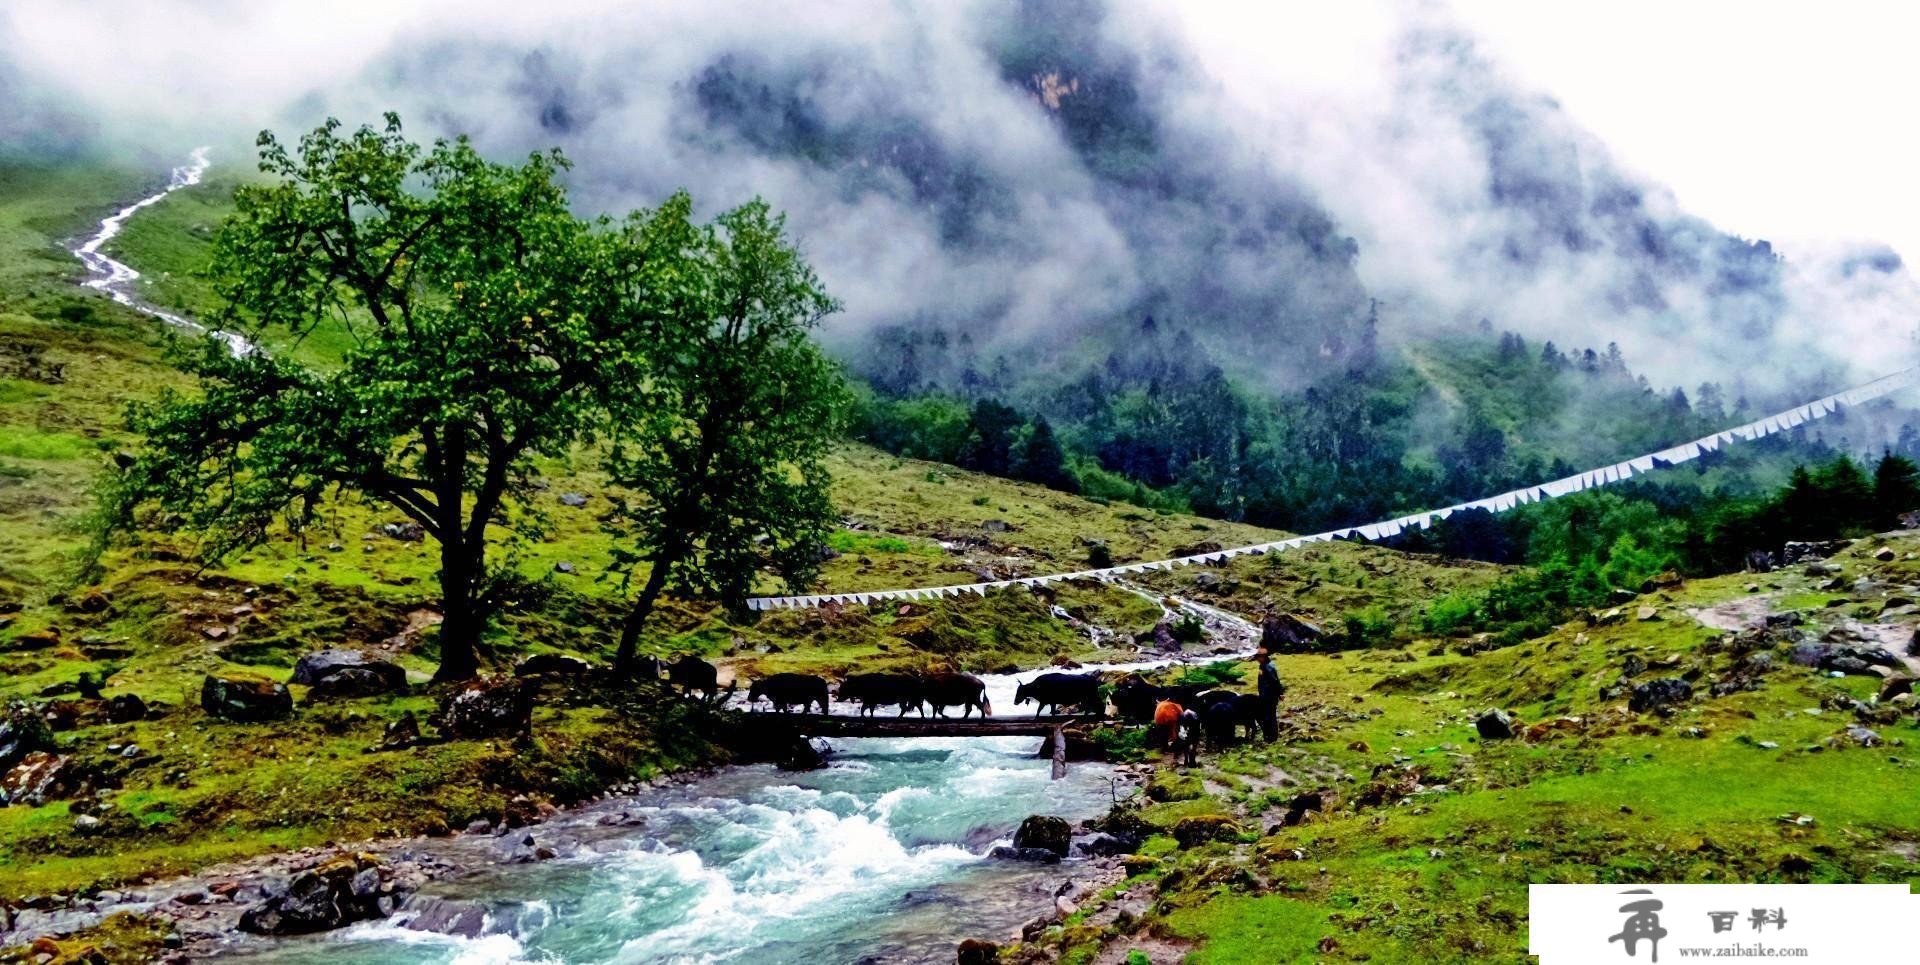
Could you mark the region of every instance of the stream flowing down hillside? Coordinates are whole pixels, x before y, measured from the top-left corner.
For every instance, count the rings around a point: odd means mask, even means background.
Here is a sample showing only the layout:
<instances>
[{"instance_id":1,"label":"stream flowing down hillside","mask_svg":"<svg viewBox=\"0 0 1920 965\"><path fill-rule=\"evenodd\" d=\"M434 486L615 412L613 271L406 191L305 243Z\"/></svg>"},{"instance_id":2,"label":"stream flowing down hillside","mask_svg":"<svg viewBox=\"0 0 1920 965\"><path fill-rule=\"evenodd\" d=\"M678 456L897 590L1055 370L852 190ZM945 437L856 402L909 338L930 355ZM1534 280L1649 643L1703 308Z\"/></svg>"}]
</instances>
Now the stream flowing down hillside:
<instances>
[{"instance_id":1,"label":"stream flowing down hillside","mask_svg":"<svg viewBox=\"0 0 1920 965\"><path fill-rule=\"evenodd\" d=\"M89 277L82 282L82 286L105 293L116 302L159 319L178 328L197 334L210 331L204 326L183 316L165 311L143 301L136 295L133 284L141 277L141 272L105 253L104 246L120 233L127 221L136 213L161 201L176 191L199 184L210 164L208 147L200 147L190 153L189 163L172 168L167 185L159 191L123 207L100 222L98 230L70 251L88 268ZM224 341L236 355L252 351L254 346L240 335L224 332L212 332L214 336Z\"/></svg>"}]
</instances>

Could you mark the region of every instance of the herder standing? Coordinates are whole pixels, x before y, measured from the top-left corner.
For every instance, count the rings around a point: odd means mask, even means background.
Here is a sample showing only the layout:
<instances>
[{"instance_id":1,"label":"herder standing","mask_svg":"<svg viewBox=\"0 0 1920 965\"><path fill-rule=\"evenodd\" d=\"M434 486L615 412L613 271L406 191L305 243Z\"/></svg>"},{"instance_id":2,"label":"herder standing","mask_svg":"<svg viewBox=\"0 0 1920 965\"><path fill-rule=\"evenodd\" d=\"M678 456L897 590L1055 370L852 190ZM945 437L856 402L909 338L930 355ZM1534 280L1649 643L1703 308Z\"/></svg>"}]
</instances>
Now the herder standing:
<instances>
[{"instance_id":1,"label":"herder standing","mask_svg":"<svg viewBox=\"0 0 1920 965\"><path fill-rule=\"evenodd\" d=\"M1276 740L1278 733L1277 708L1286 689L1277 672L1266 649L1261 649L1255 652L1258 663L1257 694L1259 701L1259 723L1264 739L1269 742Z\"/></svg>"}]
</instances>

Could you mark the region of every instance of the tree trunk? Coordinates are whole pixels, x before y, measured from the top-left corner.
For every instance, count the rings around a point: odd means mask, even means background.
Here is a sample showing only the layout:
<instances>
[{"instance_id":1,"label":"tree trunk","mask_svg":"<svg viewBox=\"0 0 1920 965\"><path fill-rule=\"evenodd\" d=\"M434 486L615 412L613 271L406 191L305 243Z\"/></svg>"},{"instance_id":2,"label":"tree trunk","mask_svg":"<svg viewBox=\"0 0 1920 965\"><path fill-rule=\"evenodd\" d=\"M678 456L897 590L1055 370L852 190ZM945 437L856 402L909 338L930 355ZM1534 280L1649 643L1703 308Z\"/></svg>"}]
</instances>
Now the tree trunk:
<instances>
[{"instance_id":1,"label":"tree trunk","mask_svg":"<svg viewBox=\"0 0 1920 965\"><path fill-rule=\"evenodd\" d=\"M649 577L642 591L624 620L614 665L615 674L630 677L634 671L639 637L664 587L668 573L676 560L676 555L658 557L651 563Z\"/></svg>"},{"instance_id":2,"label":"tree trunk","mask_svg":"<svg viewBox=\"0 0 1920 965\"><path fill-rule=\"evenodd\" d=\"M439 631L440 660L433 682L461 681L475 677L479 671L477 649L486 620L475 598L475 585L480 563L466 550L457 536L443 541L441 548L442 563L440 577L444 612Z\"/></svg>"}]
</instances>

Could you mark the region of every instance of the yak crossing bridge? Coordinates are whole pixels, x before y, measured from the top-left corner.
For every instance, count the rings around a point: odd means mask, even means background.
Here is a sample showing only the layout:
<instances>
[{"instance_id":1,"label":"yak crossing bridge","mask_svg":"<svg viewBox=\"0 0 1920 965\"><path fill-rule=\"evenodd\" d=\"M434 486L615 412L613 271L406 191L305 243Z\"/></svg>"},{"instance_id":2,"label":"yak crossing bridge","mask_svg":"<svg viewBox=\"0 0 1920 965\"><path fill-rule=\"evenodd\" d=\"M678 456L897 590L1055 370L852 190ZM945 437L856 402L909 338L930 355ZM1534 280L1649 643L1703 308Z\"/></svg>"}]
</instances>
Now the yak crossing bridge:
<instances>
[{"instance_id":1,"label":"yak crossing bridge","mask_svg":"<svg viewBox=\"0 0 1920 965\"><path fill-rule=\"evenodd\" d=\"M1035 756L1052 759L1052 779L1064 777L1067 767L1065 729L1072 725L1105 722L1103 715L976 717L969 718L869 716L850 714L783 713L777 712L752 712L748 715L757 727L785 731L797 739L843 737L979 737L1030 736L1043 738Z\"/></svg>"}]
</instances>

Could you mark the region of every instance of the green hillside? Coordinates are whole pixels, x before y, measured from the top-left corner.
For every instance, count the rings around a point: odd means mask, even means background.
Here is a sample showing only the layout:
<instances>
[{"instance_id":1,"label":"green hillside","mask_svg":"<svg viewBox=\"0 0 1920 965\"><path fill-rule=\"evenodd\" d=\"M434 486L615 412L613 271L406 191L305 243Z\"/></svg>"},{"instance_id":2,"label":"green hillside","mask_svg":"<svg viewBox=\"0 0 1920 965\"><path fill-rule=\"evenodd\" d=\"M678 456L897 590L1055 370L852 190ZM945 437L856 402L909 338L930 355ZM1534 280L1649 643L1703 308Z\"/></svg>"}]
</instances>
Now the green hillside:
<instances>
[{"instance_id":1,"label":"green hillside","mask_svg":"<svg viewBox=\"0 0 1920 965\"><path fill-rule=\"evenodd\" d=\"M1655 585L1509 646L1462 628L1442 636L1427 615L1438 600L1475 598L1519 570L1344 543L1143 577L1138 588L1211 603L1249 618L1293 612L1327 631L1314 652L1283 654L1285 739L1207 755L1198 769L1158 768L1143 802L1119 808L1110 826L1151 835L1123 879L1028 938L1029 950L1075 962L1196 962L1521 960L1527 881L1920 881L1920 827L1912 808L1915 703L1879 691L1912 667L1838 677L1791 662L1794 645L1891 643L1902 650L1920 619L1920 536L1861 539L1830 564ZM92 482L122 444L125 404L180 384L160 324L72 287L79 268L58 246L143 183L125 171L0 169L0 597L0 697L56 712L55 744L94 780L74 797L0 808L1 899L80 894L243 856L377 836L436 833L586 798L622 782L727 759L663 710L614 693L573 694L539 704L532 747L469 740L374 754L388 723L434 709L434 693L316 703L296 684L294 718L270 725L212 722L197 703L207 673L285 678L298 655L323 646L360 646L394 660L420 683L435 664L434 559L423 544L389 534L396 517L353 500L334 501L304 540L280 536L215 568L194 563L195 538L159 519L90 575L79 572ZM841 521L818 588L845 591L956 583L1085 567L1100 552L1120 563L1272 539L1274 530L1080 497L848 443L831 460ZM1162 617L1158 604L1125 587L1068 586L919 603L732 616L700 601L671 601L645 645L654 654L700 653L733 674L947 666L986 671L1132 652ZM609 491L589 452L546 464L548 533L519 551L516 595L488 638L487 671L548 651L607 661L625 590L607 574ZM117 251L150 273L157 302L204 313L211 303L192 273L218 205L219 178L137 217ZM144 720L113 724L76 691L81 674L105 675L107 695L140 695L155 711ZM1666 678L1689 680L1693 695L1662 711L1629 709L1633 685ZM1437 386L1482 379L1451 347L1423 356ZM1473 720L1491 707L1516 717L1517 739L1480 740ZM129 961L164 933L151 927L126 939ZM1084 624L1113 631L1101 651ZM1798 615L1758 628L1769 612Z\"/></svg>"}]
</instances>

